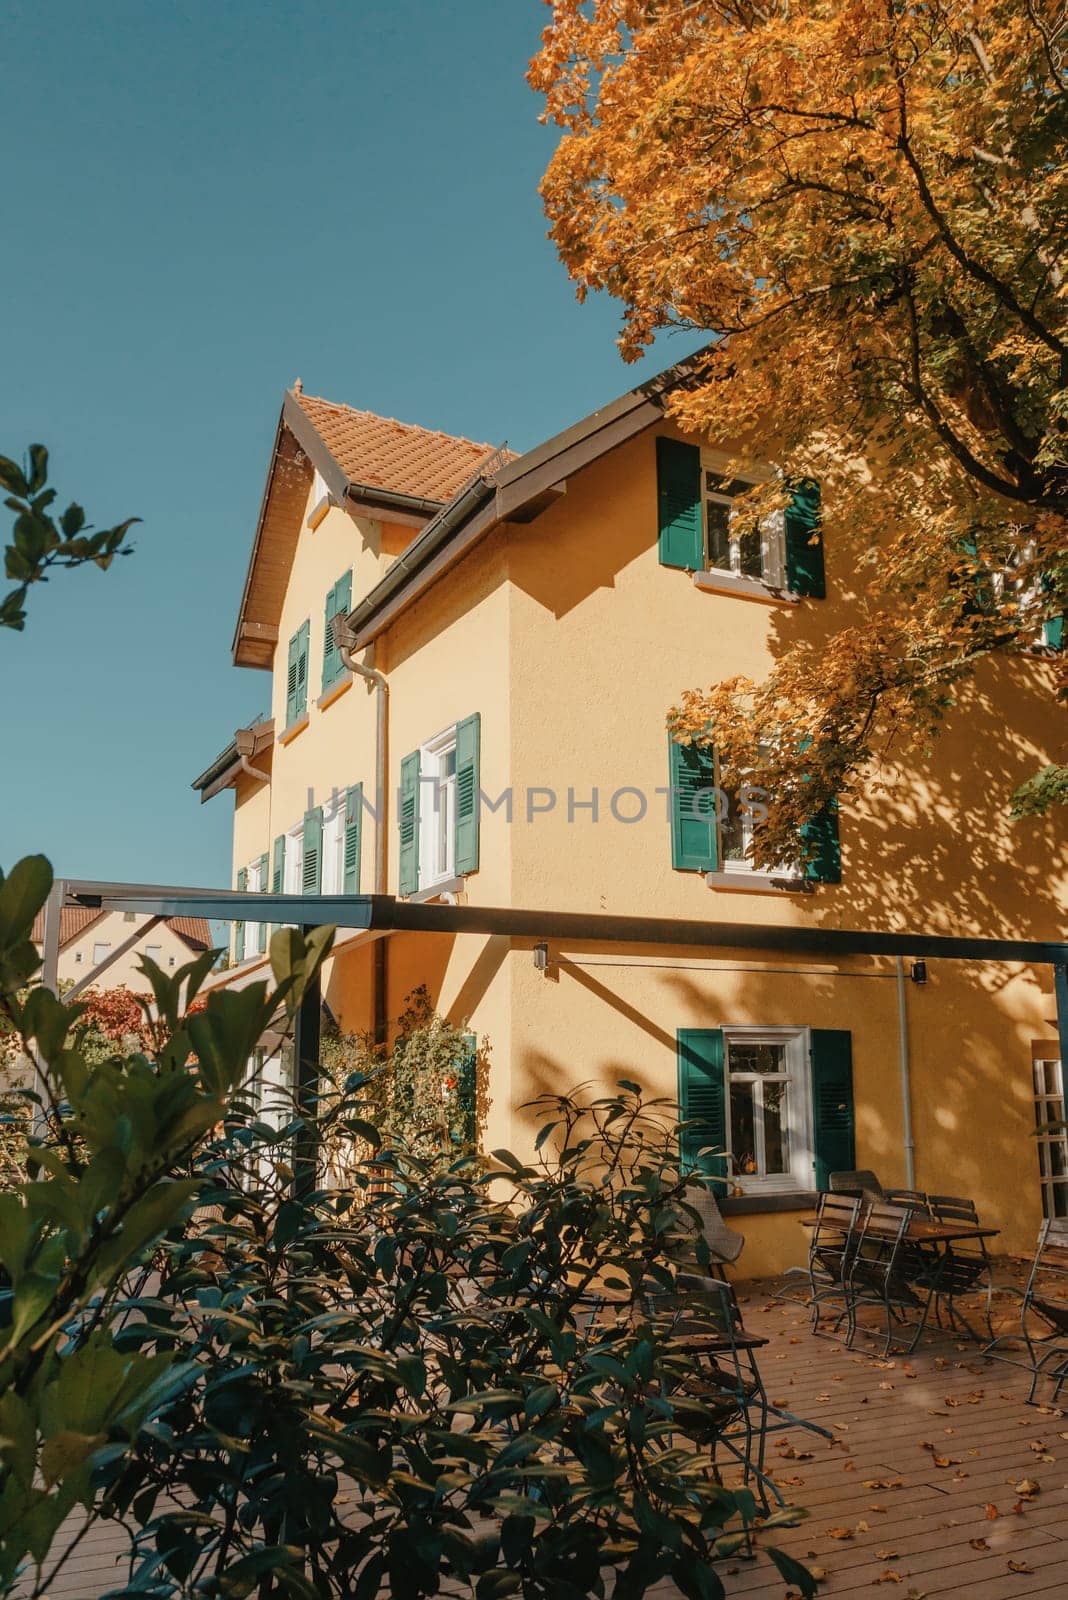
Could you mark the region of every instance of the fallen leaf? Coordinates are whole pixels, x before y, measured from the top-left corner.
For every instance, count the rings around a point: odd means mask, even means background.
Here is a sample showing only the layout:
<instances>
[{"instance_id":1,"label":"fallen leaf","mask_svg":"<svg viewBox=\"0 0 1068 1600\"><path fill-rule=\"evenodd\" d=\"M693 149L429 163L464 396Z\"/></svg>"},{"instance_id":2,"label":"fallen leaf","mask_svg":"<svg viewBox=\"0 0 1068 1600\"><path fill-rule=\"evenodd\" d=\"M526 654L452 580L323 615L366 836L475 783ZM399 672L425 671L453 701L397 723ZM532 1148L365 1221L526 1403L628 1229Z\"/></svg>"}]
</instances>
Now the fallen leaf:
<instances>
[{"instance_id":1,"label":"fallen leaf","mask_svg":"<svg viewBox=\"0 0 1068 1600\"><path fill-rule=\"evenodd\" d=\"M889 1549L884 1549L875 1551L876 1560L887 1561L900 1558L897 1551Z\"/></svg>"},{"instance_id":2,"label":"fallen leaf","mask_svg":"<svg viewBox=\"0 0 1068 1600\"><path fill-rule=\"evenodd\" d=\"M838 1527L826 1529L826 1536L839 1541L851 1540L854 1536L854 1532L851 1528Z\"/></svg>"},{"instance_id":3,"label":"fallen leaf","mask_svg":"<svg viewBox=\"0 0 1068 1600\"><path fill-rule=\"evenodd\" d=\"M985 1509L985 1520L994 1520L998 1518L1000 1514L997 1506L993 1503L987 1503Z\"/></svg>"},{"instance_id":4,"label":"fallen leaf","mask_svg":"<svg viewBox=\"0 0 1068 1600\"><path fill-rule=\"evenodd\" d=\"M980 1537L969 1540L969 1544L972 1549L979 1551L988 1551L990 1547L989 1543L985 1538Z\"/></svg>"},{"instance_id":5,"label":"fallen leaf","mask_svg":"<svg viewBox=\"0 0 1068 1600\"><path fill-rule=\"evenodd\" d=\"M1040 1484L1035 1480L1029 1478L1025 1478L1013 1486L1016 1493L1023 1498L1032 1498L1040 1493Z\"/></svg>"},{"instance_id":6,"label":"fallen leaf","mask_svg":"<svg viewBox=\"0 0 1068 1600\"><path fill-rule=\"evenodd\" d=\"M870 1525L864 1520L859 1520L856 1525L856 1529L857 1533L870 1531Z\"/></svg>"},{"instance_id":7,"label":"fallen leaf","mask_svg":"<svg viewBox=\"0 0 1068 1600\"><path fill-rule=\"evenodd\" d=\"M902 1575L889 1569L885 1569L878 1577L872 1580L872 1585L877 1585L885 1583L894 1583L899 1584L903 1582Z\"/></svg>"},{"instance_id":8,"label":"fallen leaf","mask_svg":"<svg viewBox=\"0 0 1068 1600\"><path fill-rule=\"evenodd\" d=\"M1020 1561L1009 1559L1007 1563L1009 1571L1020 1574L1033 1574L1035 1569L1025 1561Z\"/></svg>"}]
</instances>

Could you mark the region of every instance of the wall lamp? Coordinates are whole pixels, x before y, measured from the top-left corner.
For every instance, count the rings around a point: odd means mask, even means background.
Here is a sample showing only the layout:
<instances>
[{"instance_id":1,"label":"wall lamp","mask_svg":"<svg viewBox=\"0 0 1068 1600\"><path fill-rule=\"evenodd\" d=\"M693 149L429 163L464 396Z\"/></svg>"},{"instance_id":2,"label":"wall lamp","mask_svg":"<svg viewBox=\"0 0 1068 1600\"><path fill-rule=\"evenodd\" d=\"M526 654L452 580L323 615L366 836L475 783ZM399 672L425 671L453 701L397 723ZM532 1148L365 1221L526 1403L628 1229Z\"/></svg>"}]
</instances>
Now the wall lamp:
<instances>
[{"instance_id":1,"label":"wall lamp","mask_svg":"<svg viewBox=\"0 0 1068 1600\"><path fill-rule=\"evenodd\" d=\"M548 943L543 941L535 944L533 951L535 969L540 972L544 972L548 969L549 961L549 950Z\"/></svg>"},{"instance_id":2,"label":"wall lamp","mask_svg":"<svg viewBox=\"0 0 1068 1600\"><path fill-rule=\"evenodd\" d=\"M911 981L915 984L922 986L927 983L927 962L923 959L919 959L912 962L910 973Z\"/></svg>"}]
</instances>

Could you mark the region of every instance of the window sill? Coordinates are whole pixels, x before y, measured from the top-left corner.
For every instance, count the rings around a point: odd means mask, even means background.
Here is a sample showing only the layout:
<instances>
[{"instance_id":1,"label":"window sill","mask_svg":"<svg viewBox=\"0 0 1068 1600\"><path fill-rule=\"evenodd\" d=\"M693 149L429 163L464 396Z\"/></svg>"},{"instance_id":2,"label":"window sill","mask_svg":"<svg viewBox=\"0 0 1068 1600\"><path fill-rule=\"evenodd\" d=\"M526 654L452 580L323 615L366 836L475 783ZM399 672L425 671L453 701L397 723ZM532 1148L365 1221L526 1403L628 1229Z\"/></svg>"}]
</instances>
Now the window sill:
<instances>
[{"instance_id":1,"label":"window sill","mask_svg":"<svg viewBox=\"0 0 1068 1600\"><path fill-rule=\"evenodd\" d=\"M698 589L774 605L797 605L801 596L785 589L774 588L764 582L737 574L717 569L710 569L693 573L693 583Z\"/></svg>"},{"instance_id":2,"label":"window sill","mask_svg":"<svg viewBox=\"0 0 1068 1600\"><path fill-rule=\"evenodd\" d=\"M717 1203L723 1216L766 1213L779 1213L815 1210L818 1198L815 1191L793 1191L780 1193L762 1194L746 1194L720 1198Z\"/></svg>"},{"instance_id":3,"label":"window sill","mask_svg":"<svg viewBox=\"0 0 1068 1600\"><path fill-rule=\"evenodd\" d=\"M456 896L465 892L466 878L462 876L455 876L440 881L414 892L407 897L409 904L421 904L443 899L447 896Z\"/></svg>"},{"instance_id":4,"label":"window sill","mask_svg":"<svg viewBox=\"0 0 1068 1600\"><path fill-rule=\"evenodd\" d=\"M288 726L279 734L277 742L283 746L290 744L309 724L309 714L306 710L296 721Z\"/></svg>"},{"instance_id":5,"label":"window sill","mask_svg":"<svg viewBox=\"0 0 1068 1600\"><path fill-rule=\"evenodd\" d=\"M737 872L716 871L704 873L707 886L713 889L751 893L778 894L786 893L807 895L812 892L812 882L802 877L763 872Z\"/></svg>"},{"instance_id":6,"label":"window sill","mask_svg":"<svg viewBox=\"0 0 1068 1600\"><path fill-rule=\"evenodd\" d=\"M319 710L324 711L333 704L346 692L351 688L353 680L351 674L347 673L324 690L316 703Z\"/></svg>"}]
</instances>

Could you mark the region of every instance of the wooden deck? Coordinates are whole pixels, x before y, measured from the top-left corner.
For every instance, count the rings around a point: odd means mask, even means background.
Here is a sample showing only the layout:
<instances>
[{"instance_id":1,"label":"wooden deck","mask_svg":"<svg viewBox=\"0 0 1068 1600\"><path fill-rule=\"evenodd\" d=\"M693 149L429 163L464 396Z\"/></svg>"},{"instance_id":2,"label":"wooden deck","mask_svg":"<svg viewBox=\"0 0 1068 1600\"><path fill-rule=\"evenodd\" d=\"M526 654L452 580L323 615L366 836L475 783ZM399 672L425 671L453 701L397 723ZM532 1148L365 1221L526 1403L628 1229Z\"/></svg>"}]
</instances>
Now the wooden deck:
<instances>
[{"instance_id":1,"label":"wooden deck","mask_svg":"<svg viewBox=\"0 0 1068 1600\"><path fill-rule=\"evenodd\" d=\"M800 1429L773 1436L769 1449L775 1477L787 1497L810 1512L799 1528L777 1532L773 1541L827 1575L820 1591L830 1600L922 1600L923 1596L978 1600L1068 1594L1068 1418L1057 1408L1024 1404L1029 1378L1012 1366L981 1360L972 1348L940 1336L926 1340L913 1358L881 1360L811 1334L804 1309L771 1299L766 1285L753 1284L742 1289L747 1329L770 1338L759 1358L770 1399L835 1431L833 1444ZM48 1592L50 1600L97 1600L120 1580L124 1535L105 1523L93 1529ZM790 1591L764 1557L752 1562L734 1559L723 1568L728 1593L754 1600L783 1600ZM1016 1302L1004 1301L998 1319L1008 1327ZM658 1600L673 1600L673 1591L662 1587Z\"/></svg>"}]
</instances>

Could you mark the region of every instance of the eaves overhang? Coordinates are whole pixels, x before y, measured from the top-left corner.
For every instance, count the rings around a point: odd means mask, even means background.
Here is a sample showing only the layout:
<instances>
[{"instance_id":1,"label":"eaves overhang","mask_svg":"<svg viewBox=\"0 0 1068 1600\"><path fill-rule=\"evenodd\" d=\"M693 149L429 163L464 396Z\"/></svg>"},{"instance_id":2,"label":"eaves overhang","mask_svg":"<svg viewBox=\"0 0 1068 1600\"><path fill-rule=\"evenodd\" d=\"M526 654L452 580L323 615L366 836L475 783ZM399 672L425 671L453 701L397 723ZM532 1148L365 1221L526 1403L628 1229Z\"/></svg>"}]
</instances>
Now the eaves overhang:
<instances>
[{"instance_id":1,"label":"eaves overhang","mask_svg":"<svg viewBox=\"0 0 1068 1600\"><path fill-rule=\"evenodd\" d=\"M244 768L236 734L234 739L192 783L190 787L200 792L202 804L233 784ZM274 718L265 718L251 724L246 731L252 735L252 752L246 752L246 758L253 760L264 750L269 748L274 742Z\"/></svg>"}]
</instances>

